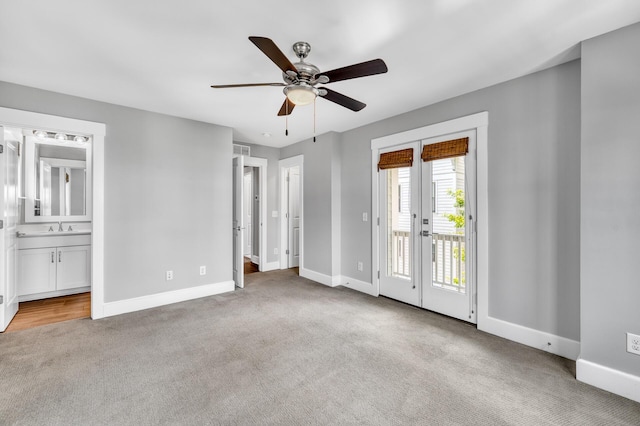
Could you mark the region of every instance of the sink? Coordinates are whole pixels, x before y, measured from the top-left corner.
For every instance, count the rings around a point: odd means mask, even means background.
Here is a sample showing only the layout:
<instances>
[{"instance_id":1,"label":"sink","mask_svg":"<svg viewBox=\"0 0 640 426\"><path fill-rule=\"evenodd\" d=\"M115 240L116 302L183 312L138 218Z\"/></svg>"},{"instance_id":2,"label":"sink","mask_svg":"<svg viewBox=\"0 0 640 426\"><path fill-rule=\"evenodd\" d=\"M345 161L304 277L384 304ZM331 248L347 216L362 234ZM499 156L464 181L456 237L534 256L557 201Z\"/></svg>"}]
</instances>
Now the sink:
<instances>
[{"instance_id":1,"label":"sink","mask_svg":"<svg viewBox=\"0 0 640 426\"><path fill-rule=\"evenodd\" d=\"M86 235L91 234L91 230L74 230L70 231L37 231L17 232L17 237L23 238L24 237L36 237L57 236L80 235Z\"/></svg>"}]
</instances>

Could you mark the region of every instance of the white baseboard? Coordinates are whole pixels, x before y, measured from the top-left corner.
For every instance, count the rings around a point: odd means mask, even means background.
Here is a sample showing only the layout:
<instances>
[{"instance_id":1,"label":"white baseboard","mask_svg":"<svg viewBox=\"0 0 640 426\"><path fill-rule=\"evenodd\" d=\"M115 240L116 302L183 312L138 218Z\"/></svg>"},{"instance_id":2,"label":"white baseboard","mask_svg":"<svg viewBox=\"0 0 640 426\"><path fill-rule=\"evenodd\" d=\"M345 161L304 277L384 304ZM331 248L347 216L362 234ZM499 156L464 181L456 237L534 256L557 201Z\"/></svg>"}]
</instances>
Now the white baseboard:
<instances>
[{"instance_id":1,"label":"white baseboard","mask_svg":"<svg viewBox=\"0 0 640 426\"><path fill-rule=\"evenodd\" d=\"M279 270L280 268L280 266L279 261L276 261L272 262L265 262L265 264L263 265L261 265L261 272L266 272L274 270Z\"/></svg>"},{"instance_id":2,"label":"white baseboard","mask_svg":"<svg viewBox=\"0 0 640 426\"><path fill-rule=\"evenodd\" d=\"M340 281L342 286L358 291L377 297L378 293L374 287L372 283L370 283L345 276L340 276Z\"/></svg>"},{"instance_id":3,"label":"white baseboard","mask_svg":"<svg viewBox=\"0 0 640 426\"><path fill-rule=\"evenodd\" d=\"M340 285L340 276L331 276L323 274L318 272L303 268L300 268L299 271L300 276L317 282L331 287L335 287Z\"/></svg>"},{"instance_id":4,"label":"white baseboard","mask_svg":"<svg viewBox=\"0 0 640 426\"><path fill-rule=\"evenodd\" d=\"M579 358L576 364L576 376L577 380L638 402L640 402L640 377L636 376Z\"/></svg>"},{"instance_id":5,"label":"white baseboard","mask_svg":"<svg viewBox=\"0 0 640 426\"><path fill-rule=\"evenodd\" d=\"M551 353L573 360L578 358L580 351L580 342L552 334L519 325L487 316L479 316L478 321L478 329L513 341Z\"/></svg>"},{"instance_id":6,"label":"white baseboard","mask_svg":"<svg viewBox=\"0 0 640 426\"><path fill-rule=\"evenodd\" d=\"M226 281L224 282L216 283L183 289L154 294L125 300L104 303L104 313L103 317L107 317L161 306L170 304L199 298L218 294L235 290L235 286L233 281Z\"/></svg>"}]
</instances>

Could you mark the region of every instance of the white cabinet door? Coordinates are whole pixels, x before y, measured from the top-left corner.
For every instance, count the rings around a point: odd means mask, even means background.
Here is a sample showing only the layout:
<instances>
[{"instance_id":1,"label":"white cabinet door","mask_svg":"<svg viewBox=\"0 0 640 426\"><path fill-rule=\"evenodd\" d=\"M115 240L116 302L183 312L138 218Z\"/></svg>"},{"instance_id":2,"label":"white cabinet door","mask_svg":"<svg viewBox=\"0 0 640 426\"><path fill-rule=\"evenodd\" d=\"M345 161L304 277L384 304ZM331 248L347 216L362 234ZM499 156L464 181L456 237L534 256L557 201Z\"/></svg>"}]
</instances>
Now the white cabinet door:
<instances>
[{"instance_id":1,"label":"white cabinet door","mask_svg":"<svg viewBox=\"0 0 640 426\"><path fill-rule=\"evenodd\" d=\"M19 296L52 291L56 291L56 248L40 248L38 249L31 249L19 250L19 271L18 288Z\"/></svg>"},{"instance_id":2,"label":"white cabinet door","mask_svg":"<svg viewBox=\"0 0 640 426\"><path fill-rule=\"evenodd\" d=\"M57 290L70 289L80 287L90 286L90 267L91 249L89 245L83 246L59 247L57 250Z\"/></svg>"}]
</instances>

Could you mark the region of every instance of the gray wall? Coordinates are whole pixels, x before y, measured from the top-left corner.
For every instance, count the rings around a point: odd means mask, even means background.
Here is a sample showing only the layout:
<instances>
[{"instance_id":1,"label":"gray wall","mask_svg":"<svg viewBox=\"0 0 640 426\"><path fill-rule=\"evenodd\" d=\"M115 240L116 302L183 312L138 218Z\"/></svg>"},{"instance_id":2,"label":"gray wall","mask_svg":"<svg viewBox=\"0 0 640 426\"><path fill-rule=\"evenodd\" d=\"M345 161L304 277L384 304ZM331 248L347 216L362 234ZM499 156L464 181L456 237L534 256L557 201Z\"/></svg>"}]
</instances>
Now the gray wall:
<instances>
[{"instance_id":1,"label":"gray wall","mask_svg":"<svg viewBox=\"0 0 640 426\"><path fill-rule=\"evenodd\" d=\"M492 317L575 340L580 338L579 310L580 284L579 280L580 156L580 61L575 61L343 133L341 142L342 168L341 205L342 213L341 274L371 283L371 223L362 221L362 212L371 213L371 155L370 143L372 139L483 111L489 111L489 242L490 246L489 285L489 313ZM357 261L365 262L363 273L357 271Z\"/></svg>"},{"instance_id":2,"label":"gray wall","mask_svg":"<svg viewBox=\"0 0 640 426\"><path fill-rule=\"evenodd\" d=\"M640 286L635 275L638 262L637 243L640 238L640 222L637 217L640 206L640 176L639 170L640 146L640 23L584 42L582 48L582 134L581 153L582 163L581 186L581 358L640 377L640 357L626 352L626 332L640 334Z\"/></svg>"},{"instance_id":3,"label":"gray wall","mask_svg":"<svg viewBox=\"0 0 640 426\"><path fill-rule=\"evenodd\" d=\"M231 258L231 174L232 130L228 128L11 84L0 82L0 106L97 122L106 123L105 157L105 300L109 302L232 279ZM174 270L174 281L165 281L164 271ZM207 265L207 275L199 276L199 265Z\"/></svg>"}]
</instances>

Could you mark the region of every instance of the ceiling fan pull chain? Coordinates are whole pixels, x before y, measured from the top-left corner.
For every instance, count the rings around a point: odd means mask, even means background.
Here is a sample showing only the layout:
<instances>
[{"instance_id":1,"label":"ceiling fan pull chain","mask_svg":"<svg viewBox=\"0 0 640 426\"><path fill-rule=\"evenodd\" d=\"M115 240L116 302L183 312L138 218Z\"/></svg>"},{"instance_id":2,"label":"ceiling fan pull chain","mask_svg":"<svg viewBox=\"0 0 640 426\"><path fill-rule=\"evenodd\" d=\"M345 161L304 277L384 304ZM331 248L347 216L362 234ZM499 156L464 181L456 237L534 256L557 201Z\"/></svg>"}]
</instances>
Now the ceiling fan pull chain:
<instances>
[{"instance_id":1,"label":"ceiling fan pull chain","mask_svg":"<svg viewBox=\"0 0 640 426\"><path fill-rule=\"evenodd\" d=\"M316 141L316 98L314 98L313 104L314 108L313 115L313 135L314 133L313 140L314 144Z\"/></svg>"},{"instance_id":2,"label":"ceiling fan pull chain","mask_svg":"<svg viewBox=\"0 0 640 426\"><path fill-rule=\"evenodd\" d=\"M286 111L285 118L286 127L285 132L285 136L288 136L288 113L289 115L288 108L288 100L285 100L285 113Z\"/></svg>"}]
</instances>

